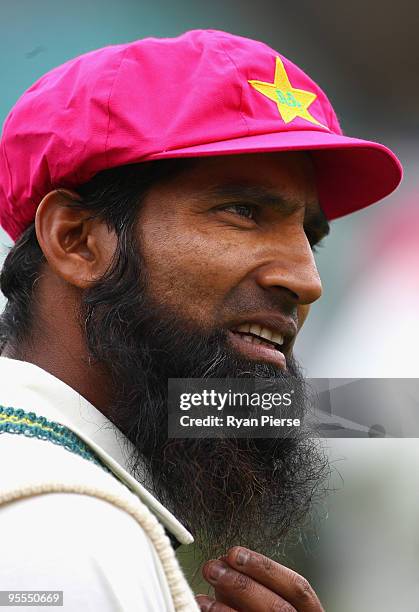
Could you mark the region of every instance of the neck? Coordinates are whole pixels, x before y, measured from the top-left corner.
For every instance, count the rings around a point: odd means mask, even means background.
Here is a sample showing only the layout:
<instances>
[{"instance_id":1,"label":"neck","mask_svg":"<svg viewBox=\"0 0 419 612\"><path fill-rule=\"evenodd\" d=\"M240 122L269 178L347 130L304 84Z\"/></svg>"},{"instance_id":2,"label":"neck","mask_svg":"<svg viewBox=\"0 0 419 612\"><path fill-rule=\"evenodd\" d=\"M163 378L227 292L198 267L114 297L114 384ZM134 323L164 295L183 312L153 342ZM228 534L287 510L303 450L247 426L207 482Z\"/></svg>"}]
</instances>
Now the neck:
<instances>
[{"instance_id":1,"label":"neck","mask_svg":"<svg viewBox=\"0 0 419 612\"><path fill-rule=\"evenodd\" d=\"M36 365L64 382L75 390L106 416L110 402L111 391L109 387L109 377L99 364L89 364L89 358L84 347L80 345L76 351L73 342L71 348L66 345L65 338L58 344L50 341L46 338L39 338L29 346L25 344L16 345L7 341L1 353L2 357L24 361Z\"/></svg>"}]
</instances>

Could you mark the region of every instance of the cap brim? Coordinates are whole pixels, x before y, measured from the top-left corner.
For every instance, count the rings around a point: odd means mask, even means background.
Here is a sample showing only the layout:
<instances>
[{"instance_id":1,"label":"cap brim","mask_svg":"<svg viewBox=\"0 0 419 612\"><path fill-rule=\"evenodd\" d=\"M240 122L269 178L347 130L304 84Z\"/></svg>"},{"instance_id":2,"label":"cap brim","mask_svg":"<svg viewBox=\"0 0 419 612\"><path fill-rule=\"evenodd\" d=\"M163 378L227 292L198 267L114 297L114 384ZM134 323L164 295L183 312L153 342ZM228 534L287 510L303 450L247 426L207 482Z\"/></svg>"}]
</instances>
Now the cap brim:
<instances>
[{"instance_id":1,"label":"cap brim","mask_svg":"<svg viewBox=\"0 0 419 612\"><path fill-rule=\"evenodd\" d=\"M316 172L320 204L328 219L332 220L371 205L393 192L401 181L403 173L401 164L391 150L381 144L320 131L309 130L305 131L291 131L256 135L165 151L151 156L146 159L184 158L264 152L308 150L312 151Z\"/></svg>"}]
</instances>

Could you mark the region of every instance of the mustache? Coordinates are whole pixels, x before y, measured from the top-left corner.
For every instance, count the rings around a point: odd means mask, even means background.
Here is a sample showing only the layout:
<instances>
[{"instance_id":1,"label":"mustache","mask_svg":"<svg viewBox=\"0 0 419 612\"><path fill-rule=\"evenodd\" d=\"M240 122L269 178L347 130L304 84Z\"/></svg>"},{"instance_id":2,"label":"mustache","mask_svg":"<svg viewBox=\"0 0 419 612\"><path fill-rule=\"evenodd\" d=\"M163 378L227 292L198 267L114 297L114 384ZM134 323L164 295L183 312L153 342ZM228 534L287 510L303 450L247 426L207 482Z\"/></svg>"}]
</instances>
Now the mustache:
<instances>
[{"instance_id":1,"label":"mustache","mask_svg":"<svg viewBox=\"0 0 419 612\"><path fill-rule=\"evenodd\" d=\"M296 326L298 323L297 301L298 297L287 288L278 286L275 291L267 292L260 288L254 286L250 287L244 287L240 286L230 293L223 309L227 319L243 318L245 316L255 316L260 312L269 313L273 313L273 316L277 315L285 317L291 320Z\"/></svg>"}]
</instances>

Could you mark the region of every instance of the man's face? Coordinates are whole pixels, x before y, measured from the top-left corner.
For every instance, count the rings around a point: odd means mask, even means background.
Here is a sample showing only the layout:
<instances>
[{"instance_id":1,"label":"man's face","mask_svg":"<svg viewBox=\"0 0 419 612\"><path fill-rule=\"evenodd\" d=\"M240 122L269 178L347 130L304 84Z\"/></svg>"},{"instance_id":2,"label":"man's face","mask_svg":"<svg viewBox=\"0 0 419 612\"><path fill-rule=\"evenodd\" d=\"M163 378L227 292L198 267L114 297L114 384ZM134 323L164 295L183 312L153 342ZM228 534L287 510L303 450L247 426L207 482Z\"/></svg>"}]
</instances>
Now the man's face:
<instances>
[{"instance_id":1,"label":"man's face","mask_svg":"<svg viewBox=\"0 0 419 612\"><path fill-rule=\"evenodd\" d=\"M292 415L303 419L306 408L302 376L291 352L295 334L305 318L309 304L320 296L321 288L310 245L320 240L328 225L317 203L309 157L296 154L254 155L199 160L182 173L150 188L141 204L138 222L126 240L114 269L84 292L80 321L90 355L106 366L114 391L107 415L135 445L130 467L192 531L202 550L216 552L236 543L271 552L290 528L297 527L308 511L315 492L328 470L324 457L305 429L292 436L270 439L167 439L167 384L169 378L258 378L291 381L295 390Z\"/></svg>"},{"instance_id":2,"label":"man's face","mask_svg":"<svg viewBox=\"0 0 419 612\"><path fill-rule=\"evenodd\" d=\"M321 296L321 285L311 247L327 233L327 223L319 206L310 157L303 152L259 154L206 158L198 160L192 168L166 183L153 188L145 199L138 224L139 238L148 274L148 292L155 301L168 307L186 321L205 330L216 329L228 330L228 341L234 349L248 358L284 367L283 353L289 358L296 333L306 318L310 304ZM271 342L255 343L251 335L270 337Z\"/></svg>"}]
</instances>

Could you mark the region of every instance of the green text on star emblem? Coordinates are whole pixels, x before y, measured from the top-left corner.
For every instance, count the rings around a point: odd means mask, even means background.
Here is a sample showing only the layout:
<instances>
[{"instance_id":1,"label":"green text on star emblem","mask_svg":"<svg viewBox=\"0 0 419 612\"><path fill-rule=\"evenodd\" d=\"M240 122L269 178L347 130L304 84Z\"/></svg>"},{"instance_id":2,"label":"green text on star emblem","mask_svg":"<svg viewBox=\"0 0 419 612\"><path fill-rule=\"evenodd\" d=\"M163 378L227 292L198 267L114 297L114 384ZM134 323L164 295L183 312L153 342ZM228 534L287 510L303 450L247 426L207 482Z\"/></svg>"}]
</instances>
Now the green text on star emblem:
<instances>
[{"instance_id":1,"label":"green text on star emblem","mask_svg":"<svg viewBox=\"0 0 419 612\"><path fill-rule=\"evenodd\" d=\"M308 109L317 97L314 93L298 89L292 87L281 58L277 56L274 79L273 83L269 83L256 80L249 80L250 85L255 88L258 92L275 102L281 117L285 123L289 123L297 117L300 117L314 124L324 127L319 121L312 116Z\"/></svg>"}]
</instances>

